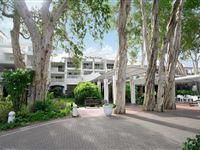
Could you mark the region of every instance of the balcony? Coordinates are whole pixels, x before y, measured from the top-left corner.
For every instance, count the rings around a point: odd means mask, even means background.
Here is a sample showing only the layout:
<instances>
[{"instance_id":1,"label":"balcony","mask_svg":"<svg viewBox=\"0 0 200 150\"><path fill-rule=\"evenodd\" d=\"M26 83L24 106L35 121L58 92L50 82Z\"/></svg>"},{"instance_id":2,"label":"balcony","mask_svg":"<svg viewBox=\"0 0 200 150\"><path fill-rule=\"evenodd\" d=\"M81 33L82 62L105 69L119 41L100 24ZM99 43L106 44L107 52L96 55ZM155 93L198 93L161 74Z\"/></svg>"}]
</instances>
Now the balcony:
<instances>
[{"instance_id":1,"label":"balcony","mask_svg":"<svg viewBox=\"0 0 200 150\"><path fill-rule=\"evenodd\" d=\"M68 78L76 79L81 78L81 75L67 75L67 79Z\"/></svg>"},{"instance_id":2,"label":"balcony","mask_svg":"<svg viewBox=\"0 0 200 150\"><path fill-rule=\"evenodd\" d=\"M70 68L75 68L76 67L75 64L74 64L71 62L67 62L67 67Z\"/></svg>"},{"instance_id":3,"label":"balcony","mask_svg":"<svg viewBox=\"0 0 200 150\"><path fill-rule=\"evenodd\" d=\"M83 69L92 69L92 65L83 65Z\"/></svg>"},{"instance_id":4,"label":"balcony","mask_svg":"<svg viewBox=\"0 0 200 150\"><path fill-rule=\"evenodd\" d=\"M51 72L64 72L64 68L52 67L51 70Z\"/></svg>"},{"instance_id":5,"label":"balcony","mask_svg":"<svg viewBox=\"0 0 200 150\"><path fill-rule=\"evenodd\" d=\"M95 69L98 70L103 70L104 68L103 64L95 64Z\"/></svg>"},{"instance_id":6,"label":"balcony","mask_svg":"<svg viewBox=\"0 0 200 150\"><path fill-rule=\"evenodd\" d=\"M113 69L114 68L114 64L107 64L107 69Z\"/></svg>"},{"instance_id":7,"label":"balcony","mask_svg":"<svg viewBox=\"0 0 200 150\"><path fill-rule=\"evenodd\" d=\"M51 78L51 82L64 82L64 78Z\"/></svg>"}]
</instances>

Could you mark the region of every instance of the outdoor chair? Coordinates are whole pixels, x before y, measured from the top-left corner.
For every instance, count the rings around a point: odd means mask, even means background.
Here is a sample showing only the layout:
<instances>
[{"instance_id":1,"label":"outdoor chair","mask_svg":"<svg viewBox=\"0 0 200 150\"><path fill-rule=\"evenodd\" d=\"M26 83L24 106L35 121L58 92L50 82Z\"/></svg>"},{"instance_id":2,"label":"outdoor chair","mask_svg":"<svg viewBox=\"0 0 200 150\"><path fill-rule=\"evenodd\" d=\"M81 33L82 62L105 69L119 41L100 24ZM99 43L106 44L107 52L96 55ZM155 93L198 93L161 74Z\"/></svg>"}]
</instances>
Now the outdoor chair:
<instances>
[{"instance_id":1,"label":"outdoor chair","mask_svg":"<svg viewBox=\"0 0 200 150\"><path fill-rule=\"evenodd\" d=\"M199 100L198 96L192 96L193 101L198 101Z\"/></svg>"},{"instance_id":2,"label":"outdoor chair","mask_svg":"<svg viewBox=\"0 0 200 150\"><path fill-rule=\"evenodd\" d=\"M184 100L184 102L192 102L193 101L193 97L190 95L185 95Z\"/></svg>"},{"instance_id":3,"label":"outdoor chair","mask_svg":"<svg viewBox=\"0 0 200 150\"><path fill-rule=\"evenodd\" d=\"M177 99L176 97L177 102L183 102L184 98L184 96L182 95L177 95Z\"/></svg>"}]
</instances>

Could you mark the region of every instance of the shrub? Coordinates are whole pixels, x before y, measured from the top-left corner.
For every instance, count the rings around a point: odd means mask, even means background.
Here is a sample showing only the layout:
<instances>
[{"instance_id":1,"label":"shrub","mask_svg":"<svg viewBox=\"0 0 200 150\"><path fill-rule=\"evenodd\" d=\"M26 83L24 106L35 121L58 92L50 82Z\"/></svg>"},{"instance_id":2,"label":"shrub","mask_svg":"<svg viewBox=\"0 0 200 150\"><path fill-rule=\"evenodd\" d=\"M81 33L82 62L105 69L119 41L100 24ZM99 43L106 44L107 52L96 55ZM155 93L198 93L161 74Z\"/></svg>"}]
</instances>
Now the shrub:
<instances>
[{"instance_id":1,"label":"shrub","mask_svg":"<svg viewBox=\"0 0 200 150\"><path fill-rule=\"evenodd\" d=\"M191 90L176 90L176 95L200 95L200 93L194 92Z\"/></svg>"},{"instance_id":2,"label":"shrub","mask_svg":"<svg viewBox=\"0 0 200 150\"><path fill-rule=\"evenodd\" d=\"M143 105L144 99L144 93L142 96L138 96L136 99L136 104L141 105Z\"/></svg>"},{"instance_id":3,"label":"shrub","mask_svg":"<svg viewBox=\"0 0 200 150\"><path fill-rule=\"evenodd\" d=\"M55 98L54 93L55 92L48 92L47 95L46 100L54 99Z\"/></svg>"},{"instance_id":4,"label":"shrub","mask_svg":"<svg viewBox=\"0 0 200 150\"><path fill-rule=\"evenodd\" d=\"M12 108L12 103L11 102L1 101L0 102L0 122L6 122L8 117L8 113L11 111L12 111L13 107Z\"/></svg>"},{"instance_id":5,"label":"shrub","mask_svg":"<svg viewBox=\"0 0 200 150\"><path fill-rule=\"evenodd\" d=\"M62 100L58 100L54 102L53 105L54 105L54 109L59 110L65 109L66 107L66 102Z\"/></svg>"},{"instance_id":6,"label":"shrub","mask_svg":"<svg viewBox=\"0 0 200 150\"><path fill-rule=\"evenodd\" d=\"M27 86L32 82L33 75L33 71L24 69L18 69L15 71L5 71L2 76L3 77L3 81L5 85L6 90L10 96L13 104L13 109L14 107L15 112L19 111L21 106L23 102L23 95L26 91Z\"/></svg>"},{"instance_id":7,"label":"shrub","mask_svg":"<svg viewBox=\"0 0 200 150\"><path fill-rule=\"evenodd\" d=\"M83 83L79 83L74 90L75 103L81 105L82 105L84 104L84 100L88 97L95 97L100 100L102 98L101 94L98 89L97 85L93 84L95 83L87 82L81 82Z\"/></svg>"},{"instance_id":8,"label":"shrub","mask_svg":"<svg viewBox=\"0 0 200 150\"><path fill-rule=\"evenodd\" d=\"M126 102L131 102L131 93L130 86L130 82L126 82Z\"/></svg>"},{"instance_id":9,"label":"shrub","mask_svg":"<svg viewBox=\"0 0 200 150\"><path fill-rule=\"evenodd\" d=\"M196 135L196 137L192 139L193 138L187 138L187 139L186 143L185 141L182 147L182 150L200 150L200 134L198 135Z\"/></svg>"},{"instance_id":10,"label":"shrub","mask_svg":"<svg viewBox=\"0 0 200 150\"><path fill-rule=\"evenodd\" d=\"M25 117L26 116L30 113L29 109L26 105L22 105L22 106L18 112L17 111L17 116Z\"/></svg>"},{"instance_id":11,"label":"shrub","mask_svg":"<svg viewBox=\"0 0 200 150\"><path fill-rule=\"evenodd\" d=\"M58 97L62 97L64 95L63 92L63 87L59 86L54 86L56 87L50 87L52 88L48 91L51 93L53 92L55 97L58 98Z\"/></svg>"},{"instance_id":12,"label":"shrub","mask_svg":"<svg viewBox=\"0 0 200 150\"><path fill-rule=\"evenodd\" d=\"M43 111L48 112L54 109L53 106L53 104L52 100L45 100L41 101L36 101L34 105L34 111Z\"/></svg>"}]
</instances>

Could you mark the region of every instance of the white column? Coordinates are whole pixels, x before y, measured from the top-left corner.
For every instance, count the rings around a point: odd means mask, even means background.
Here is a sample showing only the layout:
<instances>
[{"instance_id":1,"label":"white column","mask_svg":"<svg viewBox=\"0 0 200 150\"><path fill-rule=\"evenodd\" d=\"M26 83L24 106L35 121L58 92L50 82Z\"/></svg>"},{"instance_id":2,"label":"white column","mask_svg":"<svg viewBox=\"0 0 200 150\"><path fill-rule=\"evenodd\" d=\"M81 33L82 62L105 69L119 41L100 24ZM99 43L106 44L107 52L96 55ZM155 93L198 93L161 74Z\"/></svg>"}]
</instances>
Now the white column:
<instances>
[{"instance_id":1,"label":"white column","mask_svg":"<svg viewBox=\"0 0 200 150\"><path fill-rule=\"evenodd\" d=\"M63 94L66 94L67 86L65 83L63 90Z\"/></svg>"},{"instance_id":2,"label":"white column","mask_svg":"<svg viewBox=\"0 0 200 150\"><path fill-rule=\"evenodd\" d=\"M108 83L108 79L104 79L104 100L107 100L109 103L109 94Z\"/></svg>"},{"instance_id":3,"label":"white column","mask_svg":"<svg viewBox=\"0 0 200 150\"><path fill-rule=\"evenodd\" d=\"M67 68L68 70L67 61L67 57L65 60L65 64L64 77L64 82L66 86L67 83Z\"/></svg>"},{"instance_id":4,"label":"white column","mask_svg":"<svg viewBox=\"0 0 200 150\"><path fill-rule=\"evenodd\" d=\"M106 73L107 71L107 60L105 58L104 63L104 69Z\"/></svg>"},{"instance_id":5,"label":"white column","mask_svg":"<svg viewBox=\"0 0 200 150\"><path fill-rule=\"evenodd\" d=\"M27 68L28 65L28 58L26 57L28 57L26 53L24 56L24 61Z\"/></svg>"},{"instance_id":6,"label":"white column","mask_svg":"<svg viewBox=\"0 0 200 150\"><path fill-rule=\"evenodd\" d=\"M116 104L116 89L117 91L116 86L116 76L114 74L113 79L112 85L113 95L113 103Z\"/></svg>"},{"instance_id":7,"label":"white column","mask_svg":"<svg viewBox=\"0 0 200 150\"><path fill-rule=\"evenodd\" d=\"M80 63L80 72L82 78L84 74L83 67L84 60L82 59Z\"/></svg>"},{"instance_id":8,"label":"white column","mask_svg":"<svg viewBox=\"0 0 200 150\"><path fill-rule=\"evenodd\" d=\"M132 104L136 104L135 91L135 85L134 81L135 77L130 77L130 83L131 97L131 102Z\"/></svg>"},{"instance_id":9,"label":"white column","mask_svg":"<svg viewBox=\"0 0 200 150\"><path fill-rule=\"evenodd\" d=\"M95 71L95 59L93 58L92 64L93 74Z\"/></svg>"},{"instance_id":10,"label":"white column","mask_svg":"<svg viewBox=\"0 0 200 150\"><path fill-rule=\"evenodd\" d=\"M101 81L97 81L97 86L100 93L101 93Z\"/></svg>"}]
</instances>

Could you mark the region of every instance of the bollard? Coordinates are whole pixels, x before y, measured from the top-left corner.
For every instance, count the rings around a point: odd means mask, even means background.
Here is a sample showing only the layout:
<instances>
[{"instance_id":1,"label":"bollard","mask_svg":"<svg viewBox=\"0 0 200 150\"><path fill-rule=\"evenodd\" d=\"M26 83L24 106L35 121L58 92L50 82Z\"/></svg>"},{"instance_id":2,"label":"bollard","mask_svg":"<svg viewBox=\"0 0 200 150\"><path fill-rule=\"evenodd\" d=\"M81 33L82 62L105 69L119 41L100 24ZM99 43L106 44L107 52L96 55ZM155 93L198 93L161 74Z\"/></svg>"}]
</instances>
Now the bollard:
<instances>
[{"instance_id":1,"label":"bollard","mask_svg":"<svg viewBox=\"0 0 200 150\"><path fill-rule=\"evenodd\" d=\"M74 117L78 117L79 116L78 109L76 104L73 104L72 113L73 118Z\"/></svg>"},{"instance_id":2,"label":"bollard","mask_svg":"<svg viewBox=\"0 0 200 150\"><path fill-rule=\"evenodd\" d=\"M8 123L10 123L14 121L15 117L15 113L16 112L12 111L10 113L9 111L8 118Z\"/></svg>"}]
</instances>

